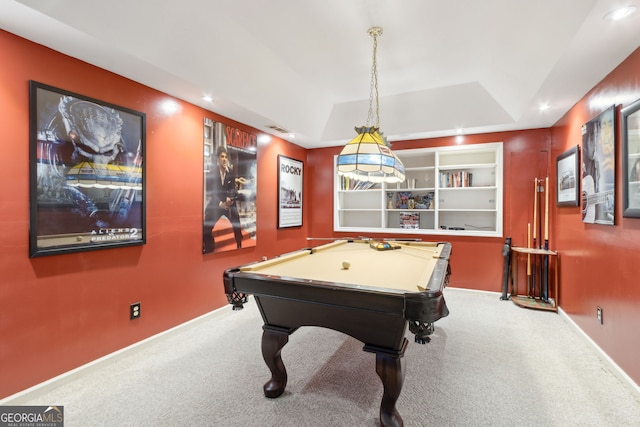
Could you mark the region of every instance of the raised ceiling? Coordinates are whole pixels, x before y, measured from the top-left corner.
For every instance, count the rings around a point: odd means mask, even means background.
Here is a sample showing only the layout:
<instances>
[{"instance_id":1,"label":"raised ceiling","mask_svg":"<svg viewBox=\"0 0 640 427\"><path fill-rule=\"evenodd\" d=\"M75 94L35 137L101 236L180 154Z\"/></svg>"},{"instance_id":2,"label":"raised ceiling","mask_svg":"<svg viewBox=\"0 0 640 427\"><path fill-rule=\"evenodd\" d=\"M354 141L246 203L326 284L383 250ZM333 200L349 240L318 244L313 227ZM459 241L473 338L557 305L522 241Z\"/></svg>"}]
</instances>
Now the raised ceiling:
<instances>
[{"instance_id":1,"label":"raised ceiling","mask_svg":"<svg viewBox=\"0 0 640 427\"><path fill-rule=\"evenodd\" d=\"M0 28L225 116L308 148L343 144L355 135L354 126L365 124L368 112L373 42L366 31L374 25L384 28L378 44L378 59L381 129L389 140L453 135L461 128L464 134L549 127L640 45L640 8L627 20L615 22L602 18L613 8L640 2L640 0L317 0L47 0L0 0ZM295 133L295 138L273 130L272 126ZM211 95L213 102L205 102L202 95ZM541 104L549 104L548 110L539 111ZM621 94L630 98L640 94Z\"/></svg>"}]
</instances>

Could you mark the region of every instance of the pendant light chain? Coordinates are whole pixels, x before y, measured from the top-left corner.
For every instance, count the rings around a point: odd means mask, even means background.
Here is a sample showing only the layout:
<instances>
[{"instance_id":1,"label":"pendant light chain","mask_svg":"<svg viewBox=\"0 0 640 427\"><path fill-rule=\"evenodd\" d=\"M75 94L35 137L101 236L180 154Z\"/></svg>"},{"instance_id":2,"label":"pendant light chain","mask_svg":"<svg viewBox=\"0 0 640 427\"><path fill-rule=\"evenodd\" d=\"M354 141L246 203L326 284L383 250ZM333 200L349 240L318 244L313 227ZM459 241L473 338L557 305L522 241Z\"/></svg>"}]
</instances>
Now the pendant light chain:
<instances>
[{"instance_id":1,"label":"pendant light chain","mask_svg":"<svg viewBox=\"0 0 640 427\"><path fill-rule=\"evenodd\" d=\"M377 59L377 37L382 34L382 28L378 27L373 27L368 30L370 36L373 37L373 57L372 61L370 89L369 108L366 124L368 126L370 125L373 119L373 111L374 99L375 101L375 127L379 129L380 127L379 103L378 86Z\"/></svg>"},{"instance_id":2,"label":"pendant light chain","mask_svg":"<svg viewBox=\"0 0 640 427\"><path fill-rule=\"evenodd\" d=\"M337 158L337 173L347 180L353 179L358 182L381 183L397 183L405 180L405 168L402 162L392 150L383 133L379 132L380 122L377 65L377 37L382 34L382 27L373 27L368 30L368 34L373 38L373 61L371 69L369 108L367 120L365 126L354 127L358 135L346 143ZM375 118L374 115L374 101L375 103ZM344 187L349 189L349 184ZM375 123L371 122L375 119Z\"/></svg>"}]
</instances>

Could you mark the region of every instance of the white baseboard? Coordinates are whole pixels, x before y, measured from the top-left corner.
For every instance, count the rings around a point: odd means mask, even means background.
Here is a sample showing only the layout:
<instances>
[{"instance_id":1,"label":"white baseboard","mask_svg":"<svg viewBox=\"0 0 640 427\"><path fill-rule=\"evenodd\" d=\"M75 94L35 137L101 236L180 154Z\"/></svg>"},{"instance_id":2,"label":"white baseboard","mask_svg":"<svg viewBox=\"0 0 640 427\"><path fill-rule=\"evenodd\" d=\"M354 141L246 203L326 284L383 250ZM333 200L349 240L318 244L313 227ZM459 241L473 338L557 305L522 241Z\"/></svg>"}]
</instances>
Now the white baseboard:
<instances>
[{"instance_id":1,"label":"white baseboard","mask_svg":"<svg viewBox=\"0 0 640 427\"><path fill-rule=\"evenodd\" d=\"M558 310L558 314L578 331L585 339L611 367L614 372L634 390L640 395L640 387L607 353L572 320L570 316L559 307Z\"/></svg>"}]
</instances>

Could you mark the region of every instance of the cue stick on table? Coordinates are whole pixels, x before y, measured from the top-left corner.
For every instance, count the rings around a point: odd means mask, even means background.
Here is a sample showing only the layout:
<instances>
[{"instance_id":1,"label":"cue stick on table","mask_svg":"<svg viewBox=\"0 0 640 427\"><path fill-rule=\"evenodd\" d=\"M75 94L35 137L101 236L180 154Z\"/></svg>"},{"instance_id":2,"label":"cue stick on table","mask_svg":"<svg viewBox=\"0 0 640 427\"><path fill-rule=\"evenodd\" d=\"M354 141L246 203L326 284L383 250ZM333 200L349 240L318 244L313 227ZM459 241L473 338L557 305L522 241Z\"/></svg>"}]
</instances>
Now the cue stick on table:
<instances>
[{"instance_id":1,"label":"cue stick on table","mask_svg":"<svg viewBox=\"0 0 640 427\"><path fill-rule=\"evenodd\" d=\"M339 238L337 237L333 238L329 237L327 238L318 237L320 238L314 237L307 237L306 240L309 241L326 241L347 240L369 240L367 239L351 237L343 237Z\"/></svg>"},{"instance_id":2,"label":"cue stick on table","mask_svg":"<svg viewBox=\"0 0 640 427\"><path fill-rule=\"evenodd\" d=\"M434 253L438 253L438 249L432 249L428 248L418 247L418 245L412 244L410 242L402 241L389 240L386 242L392 242L400 246L405 246L420 250L429 252Z\"/></svg>"},{"instance_id":3,"label":"cue stick on table","mask_svg":"<svg viewBox=\"0 0 640 427\"><path fill-rule=\"evenodd\" d=\"M392 242L402 246L411 246L412 248L433 253L438 253L438 249L433 249L420 247L414 243L422 243L422 239L404 239L400 240L390 239L384 239L382 240L389 243ZM330 241L347 240L351 241L353 240L374 241L374 239L363 237L356 238L354 237L332 238L321 238L307 237L306 240L309 241Z\"/></svg>"},{"instance_id":4,"label":"cue stick on table","mask_svg":"<svg viewBox=\"0 0 640 427\"><path fill-rule=\"evenodd\" d=\"M309 241L336 241L340 240L353 241L373 241L374 239L364 236L361 236L357 237L307 237L306 240Z\"/></svg>"}]
</instances>

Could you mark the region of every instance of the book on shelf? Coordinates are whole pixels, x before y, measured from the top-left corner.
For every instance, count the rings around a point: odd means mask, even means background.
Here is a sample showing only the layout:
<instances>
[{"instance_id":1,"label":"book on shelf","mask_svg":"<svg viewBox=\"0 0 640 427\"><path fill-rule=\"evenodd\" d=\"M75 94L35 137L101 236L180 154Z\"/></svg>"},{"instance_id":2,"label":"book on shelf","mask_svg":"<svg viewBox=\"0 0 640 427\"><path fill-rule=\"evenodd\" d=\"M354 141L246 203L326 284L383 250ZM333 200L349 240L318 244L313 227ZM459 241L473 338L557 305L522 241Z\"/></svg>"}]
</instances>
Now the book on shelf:
<instances>
[{"instance_id":1,"label":"book on shelf","mask_svg":"<svg viewBox=\"0 0 640 427\"><path fill-rule=\"evenodd\" d=\"M472 179L472 173L467 171L458 171L454 172L442 172L440 175L440 188L452 188L471 187L473 186Z\"/></svg>"},{"instance_id":2,"label":"book on shelf","mask_svg":"<svg viewBox=\"0 0 640 427\"><path fill-rule=\"evenodd\" d=\"M341 190L366 190L374 187L377 183L371 182L362 181L343 176L341 178Z\"/></svg>"}]
</instances>

